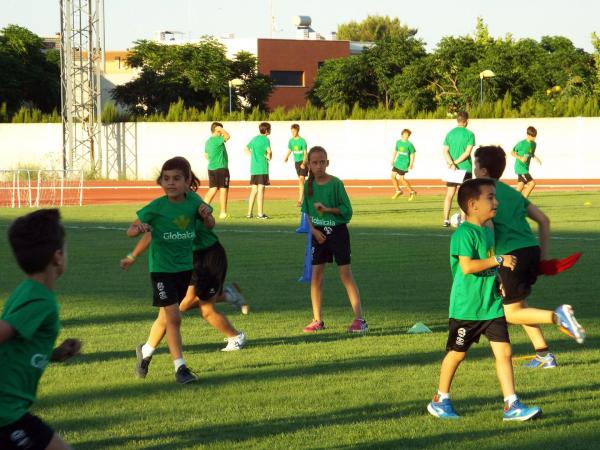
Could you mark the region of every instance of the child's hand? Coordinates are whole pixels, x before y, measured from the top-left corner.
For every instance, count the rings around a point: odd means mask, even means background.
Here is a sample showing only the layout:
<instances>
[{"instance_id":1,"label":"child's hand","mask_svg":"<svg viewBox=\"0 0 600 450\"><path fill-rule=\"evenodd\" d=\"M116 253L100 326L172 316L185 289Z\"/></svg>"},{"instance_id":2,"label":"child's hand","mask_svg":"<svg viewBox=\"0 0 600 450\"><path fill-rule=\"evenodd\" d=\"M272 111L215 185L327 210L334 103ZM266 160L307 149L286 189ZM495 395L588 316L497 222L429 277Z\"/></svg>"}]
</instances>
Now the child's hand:
<instances>
[{"instance_id":1,"label":"child's hand","mask_svg":"<svg viewBox=\"0 0 600 450\"><path fill-rule=\"evenodd\" d=\"M136 223L138 224L133 224L132 227L134 227L136 232L139 234L147 232L151 232L151 227L149 224L143 223Z\"/></svg>"},{"instance_id":2,"label":"child's hand","mask_svg":"<svg viewBox=\"0 0 600 450\"><path fill-rule=\"evenodd\" d=\"M323 244L326 240L326 236L323 232L319 231L321 230L313 229L312 233L314 238L316 239L319 244Z\"/></svg>"},{"instance_id":3,"label":"child's hand","mask_svg":"<svg viewBox=\"0 0 600 450\"><path fill-rule=\"evenodd\" d=\"M123 270L127 270L135 261L135 259L129 255L122 259L121 259L119 264L120 266Z\"/></svg>"},{"instance_id":4,"label":"child's hand","mask_svg":"<svg viewBox=\"0 0 600 450\"><path fill-rule=\"evenodd\" d=\"M288 161L289 156L286 156L284 160L285 163L289 162Z\"/></svg>"},{"instance_id":5,"label":"child's hand","mask_svg":"<svg viewBox=\"0 0 600 450\"><path fill-rule=\"evenodd\" d=\"M503 261L502 266L505 267L510 268L511 271L515 271L514 270L517 264L517 257L513 255L502 255Z\"/></svg>"},{"instance_id":6,"label":"child's hand","mask_svg":"<svg viewBox=\"0 0 600 450\"><path fill-rule=\"evenodd\" d=\"M306 167L305 163L303 161L300 166L301 169L305 169Z\"/></svg>"},{"instance_id":7,"label":"child's hand","mask_svg":"<svg viewBox=\"0 0 600 450\"><path fill-rule=\"evenodd\" d=\"M82 345L81 341L77 339L67 338L62 344L55 348L51 356L52 361L62 362L72 357L80 354L80 350Z\"/></svg>"},{"instance_id":8,"label":"child's hand","mask_svg":"<svg viewBox=\"0 0 600 450\"><path fill-rule=\"evenodd\" d=\"M320 202L317 202L313 205L319 214L324 214L322 213L327 212L328 208Z\"/></svg>"},{"instance_id":9,"label":"child's hand","mask_svg":"<svg viewBox=\"0 0 600 450\"><path fill-rule=\"evenodd\" d=\"M199 216L203 219L205 219L209 217L212 213L212 209L209 205L205 204L203 204L199 207L198 212Z\"/></svg>"}]
</instances>

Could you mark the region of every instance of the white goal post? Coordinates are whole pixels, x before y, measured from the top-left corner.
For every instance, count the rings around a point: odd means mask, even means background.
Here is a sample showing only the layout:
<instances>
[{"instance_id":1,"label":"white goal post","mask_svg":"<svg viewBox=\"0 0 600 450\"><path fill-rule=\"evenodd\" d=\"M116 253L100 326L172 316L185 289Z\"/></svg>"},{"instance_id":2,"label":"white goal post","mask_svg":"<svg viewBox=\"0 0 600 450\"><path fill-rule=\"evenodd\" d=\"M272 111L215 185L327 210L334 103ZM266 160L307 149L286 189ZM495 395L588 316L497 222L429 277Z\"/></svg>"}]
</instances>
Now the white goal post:
<instances>
[{"instance_id":1,"label":"white goal post","mask_svg":"<svg viewBox=\"0 0 600 450\"><path fill-rule=\"evenodd\" d=\"M15 169L13 170L0 170L0 207L20 208L25 207L44 207L81 206L83 202L83 172L79 170L49 170Z\"/></svg>"}]
</instances>

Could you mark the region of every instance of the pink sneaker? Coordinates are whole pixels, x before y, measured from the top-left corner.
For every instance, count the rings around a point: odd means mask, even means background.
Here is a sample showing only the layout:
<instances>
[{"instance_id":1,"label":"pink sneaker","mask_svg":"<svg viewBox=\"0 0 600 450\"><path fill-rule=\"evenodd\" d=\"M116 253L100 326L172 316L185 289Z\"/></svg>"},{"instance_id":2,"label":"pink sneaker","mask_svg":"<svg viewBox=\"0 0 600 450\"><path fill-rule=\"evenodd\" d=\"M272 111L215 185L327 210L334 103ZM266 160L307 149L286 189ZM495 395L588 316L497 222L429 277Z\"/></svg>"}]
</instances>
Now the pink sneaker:
<instances>
[{"instance_id":1,"label":"pink sneaker","mask_svg":"<svg viewBox=\"0 0 600 450\"><path fill-rule=\"evenodd\" d=\"M325 329L324 322L320 321L313 320L310 324L303 328L303 332L308 333L320 331Z\"/></svg>"},{"instance_id":2,"label":"pink sneaker","mask_svg":"<svg viewBox=\"0 0 600 450\"><path fill-rule=\"evenodd\" d=\"M350 326L347 331L350 333L364 333L368 331L368 326L365 320L363 319L355 319Z\"/></svg>"}]
</instances>

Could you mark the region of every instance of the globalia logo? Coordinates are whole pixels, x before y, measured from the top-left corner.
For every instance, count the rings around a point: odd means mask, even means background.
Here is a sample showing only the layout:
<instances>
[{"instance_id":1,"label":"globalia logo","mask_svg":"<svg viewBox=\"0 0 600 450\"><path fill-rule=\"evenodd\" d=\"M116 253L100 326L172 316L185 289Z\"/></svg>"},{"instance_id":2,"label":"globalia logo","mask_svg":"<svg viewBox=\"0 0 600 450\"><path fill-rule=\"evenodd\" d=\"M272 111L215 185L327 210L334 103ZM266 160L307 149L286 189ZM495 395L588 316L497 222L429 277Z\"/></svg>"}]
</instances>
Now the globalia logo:
<instances>
[{"instance_id":1,"label":"globalia logo","mask_svg":"<svg viewBox=\"0 0 600 450\"><path fill-rule=\"evenodd\" d=\"M49 361L49 359L47 355L37 353L33 355L30 361L31 366L42 370L48 365Z\"/></svg>"},{"instance_id":2,"label":"globalia logo","mask_svg":"<svg viewBox=\"0 0 600 450\"><path fill-rule=\"evenodd\" d=\"M194 231L187 231L183 232L167 232L163 233L163 239L166 240L184 240L193 239L197 236L196 235Z\"/></svg>"}]
</instances>

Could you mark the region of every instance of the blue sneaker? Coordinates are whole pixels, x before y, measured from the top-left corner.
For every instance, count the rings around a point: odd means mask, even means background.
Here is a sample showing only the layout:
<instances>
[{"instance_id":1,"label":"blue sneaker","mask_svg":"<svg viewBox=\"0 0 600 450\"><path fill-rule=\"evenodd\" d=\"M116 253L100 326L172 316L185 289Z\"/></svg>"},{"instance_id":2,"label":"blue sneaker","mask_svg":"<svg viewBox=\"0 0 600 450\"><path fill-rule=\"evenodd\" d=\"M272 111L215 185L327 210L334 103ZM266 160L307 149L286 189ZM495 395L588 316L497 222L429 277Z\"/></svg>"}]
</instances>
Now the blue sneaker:
<instances>
[{"instance_id":1,"label":"blue sneaker","mask_svg":"<svg viewBox=\"0 0 600 450\"><path fill-rule=\"evenodd\" d=\"M576 320L571 306L566 304L558 307L554 312L557 324L562 332L575 339L577 343L582 344L584 341L586 336L586 332Z\"/></svg>"},{"instance_id":2,"label":"blue sneaker","mask_svg":"<svg viewBox=\"0 0 600 450\"><path fill-rule=\"evenodd\" d=\"M541 408L537 407L528 407L522 404L518 398L510 407L505 407L503 413L503 421L525 421L537 418L541 416L542 412Z\"/></svg>"},{"instance_id":3,"label":"blue sneaker","mask_svg":"<svg viewBox=\"0 0 600 450\"><path fill-rule=\"evenodd\" d=\"M537 355L529 362L523 365L523 367L528 368L542 368L544 369L557 367L557 363L555 357L552 353L549 353L544 357Z\"/></svg>"},{"instance_id":4,"label":"blue sneaker","mask_svg":"<svg viewBox=\"0 0 600 450\"><path fill-rule=\"evenodd\" d=\"M435 395L430 403L428 404L427 409L430 414L436 417L443 419L457 419L461 417L456 413L454 408L450 399L446 399L439 401L438 395Z\"/></svg>"}]
</instances>

